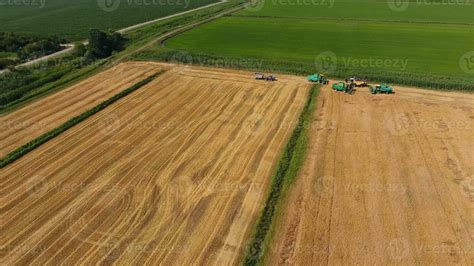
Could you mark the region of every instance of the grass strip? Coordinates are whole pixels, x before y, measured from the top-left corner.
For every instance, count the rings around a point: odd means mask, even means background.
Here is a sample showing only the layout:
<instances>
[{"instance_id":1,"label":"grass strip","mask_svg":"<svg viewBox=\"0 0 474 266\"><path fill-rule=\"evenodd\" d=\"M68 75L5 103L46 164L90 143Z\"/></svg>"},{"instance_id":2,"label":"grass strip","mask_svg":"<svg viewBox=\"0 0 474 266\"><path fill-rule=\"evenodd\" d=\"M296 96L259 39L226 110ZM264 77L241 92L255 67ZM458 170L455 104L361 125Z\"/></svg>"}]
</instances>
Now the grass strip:
<instances>
[{"instance_id":1,"label":"grass strip","mask_svg":"<svg viewBox=\"0 0 474 266\"><path fill-rule=\"evenodd\" d=\"M167 62L188 64L200 66L220 67L246 70L275 72L303 76L313 74L315 70L315 63L269 60L254 58L238 58L204 54L177 50L165 47L155 47L144 50L132 56L132 59L142 61L163 61ZM337 65L333 70L329 70L324 72L328 77L342 79L355 76L369 81L375 83L386 83L417 87L435 90L470 92L474 92L474 78L466 76L447 76L434 74L412 73L401 71L393 71L382 69L364 68L355 68Z\"/></svg>"},{"instance_id":2,"label":"grass strip","mask_svg":"<svg viewBox=\"0 0 474 266\"><path fill-rule=\"evenodd\" d=\"M79 115L72 118L61 125L42 135L22 146L11 152L0 159L0 168L4 168L4 167L25 155L50 140L56 137L62 133L83 121L124 97L137 90L152 81L163 72L161 71L150 76L106 100L94 107L90 109Z\"/></svg>"},{"instance_id":3,"label":"grass strip","mask_svg":"<svg viewBox=\"0 0 474 266\"><path fill-rule=\"evenodd\" d=\"M244 265L257 265L263 257L265 248L266 240L269 236L279 202L282 197L284 190L295 178L304 161L307 148L307 139L308 126L311 122L314 109L316 105L316 99L319 92L319 85L315 85L311 89L306 103L301 113L296 126L282 154L272 179L271 187L262 212L257 224L254 234L246 251L244 261Z\"/></svg>"},{"instance_id":4,"label":"grass strip","mask_svg":"<svg viewBox=\"0 0 474 266\"><path fill-rule=\"evenodd\" d=\"M105 65L105 60L98 63L84 68L73 70L59 79L55 81L44 84L17 100L5 105L0 106L0 115L2 115L11 112L20 108L26 104L32 101L58 91L71 85L76 82L91 76L99 72L99 70L103 70L101 67Z\"/></svg>"}]
</instances>

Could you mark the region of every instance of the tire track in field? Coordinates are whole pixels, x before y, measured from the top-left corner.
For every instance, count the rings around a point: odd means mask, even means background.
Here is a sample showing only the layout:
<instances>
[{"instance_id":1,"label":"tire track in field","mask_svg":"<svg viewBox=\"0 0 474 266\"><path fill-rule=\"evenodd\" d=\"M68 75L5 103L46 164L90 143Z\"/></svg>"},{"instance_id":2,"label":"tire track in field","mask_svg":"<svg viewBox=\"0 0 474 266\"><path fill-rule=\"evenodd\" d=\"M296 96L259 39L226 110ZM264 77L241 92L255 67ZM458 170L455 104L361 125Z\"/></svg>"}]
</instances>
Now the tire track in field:
<instances>
[{"instance_id":1,"label":"tire track in field","mask_svg":"<svg viewBox=\"0 0 474 266\"><path fill-rule=\"evenodd\" d=\"M2 263L27 263L40 264L73 263L80 260L85 263L129 263L134 262L171 263L214 262L218 257L233 264L241 257L245 240L258 213L260 200L271 175L274 162L292 130L291 126L274 128L272 124L295 119L305 102L308 86L304 81L297 79L274 83L254 82L252 73L225 71L231 80L221 80L222 72L213 73L212 69L172 67L169 71L141 89L54 139L2 170L0 180L8 189L1 190L3 207L7 215L2 231L6 241L2 249L7 256L1 258ZM35 195L22 180L38 181L30 175L39 171L50 184L54 184ZM100 128L103 120L114 113L121 120L105 135ZM231 245L241 245L223 253L219 251L225 248L231 226L241 239ZM263 123L257 134L248 134L247 124L255 123L252 113L260 114ZM86 189L73 188L66 192L61 189L75 183L87 184ZM262 184L262 191L251 191L250 184ZM230 184L230 189L218 188L217 184ZM259 195L252 202L245 197L252 194ZM149 127L144 126L149 121L157 123ZM208 226L209 221L213 221L213 227Z\"/></svg>"},{"instance_id":2,"label":"tire track in field","mask_svg":"<svg viewBox=\"0 0 474 266\"><path fill-rule=\"evenodd\" d=\"M65 90L53 94L38 100L20 109L6 115L0 116L0 124L5 125L5 130L0 133L0 142L1 146L0 153L4 155L40 135L58 126L69 119L91 108L101 102L124 90L158 69L156 66L131 63L124 63L95 76L87 79Z\"/></svg>"},{"instance_id":3,"label":"tire track in field","mask_svg":"<svg viewBox=\"0 0 474 266\"><path fill-rule=\"evenodd\" d=\"M360 89L353 95L337 94L327 87L317 102L322 102L323 122L335 122L337 130L329 130L327 126L323 127L327 134L317 129L312 129L308 159L290 195L284 212L277 227L276 242L268 254L268 264L434 264L468 264L472 259L472 226L473 222L471 198L463 192L462 182L472 176L472 149L468 143L472 141L473 97L468 94L437 92L398 87L396 95L371 95L364 89ZM326 185L320 185L320 178L329 172L333 173ZM337 147L332 146L337 137ZM327 201L332 202L332 207L328 207Z\"/></svg>"}]
</instances>

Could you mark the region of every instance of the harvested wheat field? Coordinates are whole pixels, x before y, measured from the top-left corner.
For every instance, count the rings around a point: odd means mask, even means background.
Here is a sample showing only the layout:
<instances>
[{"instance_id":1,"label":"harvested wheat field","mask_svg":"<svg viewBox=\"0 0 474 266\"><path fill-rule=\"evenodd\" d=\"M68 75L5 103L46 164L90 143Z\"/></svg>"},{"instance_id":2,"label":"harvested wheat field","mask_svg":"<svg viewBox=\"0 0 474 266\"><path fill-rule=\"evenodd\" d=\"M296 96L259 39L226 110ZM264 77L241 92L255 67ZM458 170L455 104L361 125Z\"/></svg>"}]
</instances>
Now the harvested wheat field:
<instances>
[{"instance_id":1,"label":"harvested wheat field","mask_svg":"<svg viewBox=\"0 0 474 266\"><path fill-rule=\"evenodd\" d=\"M273 238L274 242L265 259L271 264L324 265L359 264L381 265L394 264L456 264L470 265L474 261L473 244L474 232L473 185L474 145L473 123L474 119L474 96L469 94L448 93L395 87L396 95L370 95L367 89L359 88L355 95L339 94L327 86L322 89L310 137L308 157L300 174L288 195L283 213L279 218Z\"/></svg>"},{"instance_id":2,"label":"harvested wheat field","mask_svg":"<svg viewBox=\"0 0 474 266\"><path fill-rule=\"evenodd\" d=\"M118 93L161 69L155 64L147 63L131 62L120 64L70 87L26 105L22 108L5 115L0 116L0 125L2 129L0 133L0 157L5 155L10 152L67 121L69 119L84 112Z\"/></svg>"},{"instance_id":3,"label":"harvested wheat field","mask_svg":"<svg viewBox=\"0 0 474 266\"><path fill-rule=\"evenodd\" d=\"M282 76L279 82L254 81L252 73L189 67L176 67L167 71L155 80L13 163L0 170L2 221L1 229L2 241L1 264L53 264L94 263L188 265L192 263L223 265L240 262L252 228L260 211L279 154L290 135L309 92L309 85L302 79ZM143 73L138 66L135 71Z\"/></svg>"}]
</instances>

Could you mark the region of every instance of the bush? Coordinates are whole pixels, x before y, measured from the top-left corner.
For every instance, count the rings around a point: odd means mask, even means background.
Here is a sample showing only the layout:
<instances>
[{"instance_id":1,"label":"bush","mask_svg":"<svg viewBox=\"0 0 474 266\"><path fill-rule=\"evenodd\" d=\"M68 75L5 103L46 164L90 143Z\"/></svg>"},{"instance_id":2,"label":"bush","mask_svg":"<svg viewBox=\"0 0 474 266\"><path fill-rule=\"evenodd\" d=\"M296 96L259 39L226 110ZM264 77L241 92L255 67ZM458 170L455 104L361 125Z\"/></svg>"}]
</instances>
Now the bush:
<instances>
[{"instance_id":1,"label":"bush","mask_svg":"<svg viewBox=\"0 0 474 266\"><path fill-rule=\"evenodd\" d=\"M82 58L68 57L63 57L60 62L52 60L36 65L32 67L17 69L13 71L0 75L0 111L8 105L21 99L36 89L44 85L58 80L74 70L81 68L85 64Z\"/></svg>"},{"instance_id":2,"label":"bush","mask_svg":"<svg viewBox=\"0 0 474 266\"><path fill-rule=\"evenodd\" d=\"M17 53L19 59L23 60L23 61L43 56L49 54L53 53L62 49L61 44L64 40L59 39L57 36L43 37L37 37L29 35L13 33L0 32L0 52L10 52Z\"/></svg>"},{"instance_id":3,"label":"bush","mask_svg":"<svg viewBox=\"0 0 474 266\"><path fill-rule=\"evenodd\" d=\"M0 70L4 69L11 65L13 65L17 62L15 60L4 58L0 58Z\"/></svg>"},{"instance_id":4,"label":"bush","mask_svg":"<svg viewBox=\"0 0 474 266\"><path fill-rule=\"evenodd\" d=\"M89 59L96 59L105 58L111 56L114 51L118 51L123 50L126 42L126 40L121 34L116 32L111 34L101 31L97 29L91 29L89 32L89 47L87 55Z\"/></svg>"},{"instance_id":5,"label":"bush","mask_svg":"<svg viewBox=\"0 0 474 266\"><path fill-rule=\"evenodd\" d=\"M78 42L74 44L74 51L73 55L77 57L82 57L86 54L87 50L87 48L82 42Z\"/></svg>"}]
</instances>

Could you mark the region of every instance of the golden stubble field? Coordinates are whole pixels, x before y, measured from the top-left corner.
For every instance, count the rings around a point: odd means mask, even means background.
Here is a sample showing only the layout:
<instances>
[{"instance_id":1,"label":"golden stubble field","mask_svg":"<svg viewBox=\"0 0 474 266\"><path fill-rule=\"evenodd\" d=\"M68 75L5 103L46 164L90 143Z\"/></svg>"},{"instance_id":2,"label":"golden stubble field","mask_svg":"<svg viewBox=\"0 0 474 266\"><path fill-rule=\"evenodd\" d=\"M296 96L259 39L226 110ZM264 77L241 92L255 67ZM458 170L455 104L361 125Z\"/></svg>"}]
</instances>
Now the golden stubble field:
<instances>
[{"instance_id":1,"label":"golden stubble field","mask_svg":"<svg viewBox=\"0 0 474 266\"><path fill-rule=\"evenodd\" d=\"M35 101L26 105L20 109L4 115L0 115L0 125L2 129L0 133L0 156L3 156L12 151L16 148L25 144L39 136L51 130L65 122L69 119L82 113L117 94L161 69L161 66L154 64L134 62L120 64L80 82L75 85Z\"/></svg>"},{"instance_id":2,"label":"golden stubble field","mask_svg":"<svg viewBox=\"0 0 474 266\"><path fill-rule=\"evenodd\" d=\"M163 264L187 265L192 264L231 264L240 262L251 231L262 206L276 162L294 127L296 120L306 101L310 86L301 78L281 76L279 81L271 83L253 80L253 73L167 65L167 71L155 80L4 168L0 169L1 219L1 264L70 264L74 263ZM131 69L113 77L116 83L162 67L158 64L140 63L138 67L134 64ZM70 117L72 111L66 108L55 112L54 117ZM76 98L80 96L71 91L63 99ZM35 111L25 112L25 117L34 117ZM88 83L92 86L100 82L92 78ZM36 134L24 129L25 134L32 137ZM49 117L47 123L58 120Z\"/></svg>"},{"instance_id":3,"label":"golden stubble field","mask_svg":"<svg viewBox=\"0 0 474 266\"><path fill-rule=\"evenodd\" d=\"M370 95L367 89L360 89L353 95L339 94L327 86L322 89L310 135L308 156L304 166L289 194L284 209L275 229L274 242L268 250L267 263L272 264L320 265L363 264L377 265L398 264L402 265L419 264L452 264L471 265L474 261L474 188L473 172L474 160L474 96L470 94L451 93L396 87L395 95Z\"/></svg>"}]
</instances>

